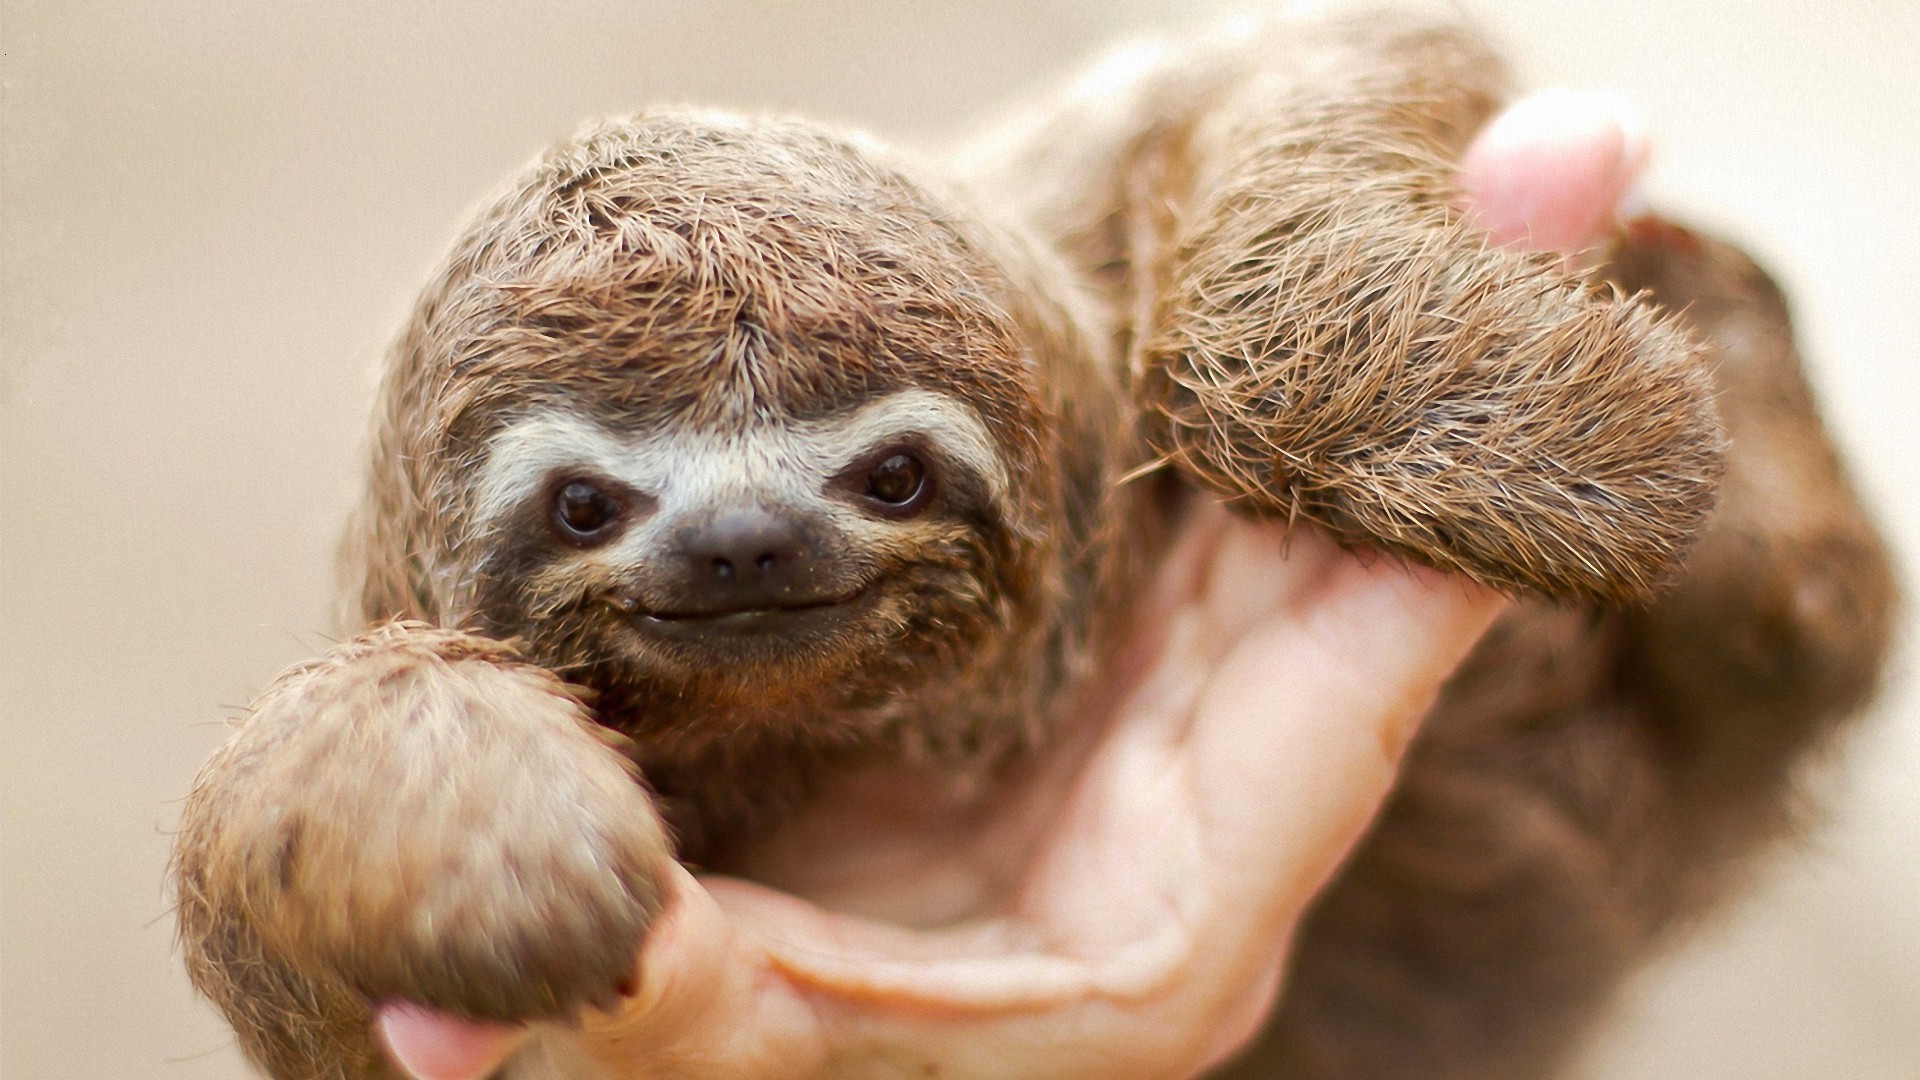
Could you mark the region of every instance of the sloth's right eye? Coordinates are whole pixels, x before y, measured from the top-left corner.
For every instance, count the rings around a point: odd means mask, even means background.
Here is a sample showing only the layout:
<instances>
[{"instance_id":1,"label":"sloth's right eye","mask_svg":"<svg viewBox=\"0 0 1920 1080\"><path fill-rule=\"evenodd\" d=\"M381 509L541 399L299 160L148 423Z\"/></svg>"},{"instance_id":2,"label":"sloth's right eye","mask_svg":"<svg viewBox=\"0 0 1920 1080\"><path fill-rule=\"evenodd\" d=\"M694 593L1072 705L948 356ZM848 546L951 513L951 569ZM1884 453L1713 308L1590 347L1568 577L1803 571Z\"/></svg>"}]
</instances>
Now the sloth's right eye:
<instances>
[{"instance_id":1,"label":"sloth's right eye","mask_svg":"<svg viewBox=\"0 0 1920 1080\"><path fill-rule=\"evenodd\" d=\"M865 481L865 495L892 516L904 516L916 512L927 503L933 486L927 465L920 455L907 448L896 448L886 452L872 467Z\"/></svg>"},{"instance_id":2,"label":"sloth's right eye","mask_svg":"<svg viewBox=\"0 0 1920 1080\"><path fill-rule=\"evenodd\" d=\"M552 519L562 538L579 545L591 545L611 538L622 511L620 502L590 482L576 479L560 487L554 496Z\"/></svg>"}]
</instances>

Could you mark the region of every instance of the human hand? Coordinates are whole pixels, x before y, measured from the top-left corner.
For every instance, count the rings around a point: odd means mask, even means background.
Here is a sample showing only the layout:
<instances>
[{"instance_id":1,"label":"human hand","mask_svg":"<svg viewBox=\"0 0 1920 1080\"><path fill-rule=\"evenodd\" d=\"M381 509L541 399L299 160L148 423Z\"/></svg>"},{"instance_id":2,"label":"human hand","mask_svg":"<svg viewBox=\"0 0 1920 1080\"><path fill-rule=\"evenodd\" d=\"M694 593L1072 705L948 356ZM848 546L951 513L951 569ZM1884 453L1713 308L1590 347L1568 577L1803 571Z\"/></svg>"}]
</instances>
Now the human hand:
<instances>
[{"instance_id":1,"label":"human hand","mask_svg":"<svg viewBox=\"0 0 1920 1080\"><path fill-rule=\"evenodd\" d=\"M520 1050L610 1076L1190 1075L1223 1058L1251 1034L1276 993L1292 928L1372 817L1433 694L1502 607L1497 595L1433 573L1343 553L1314 531L1248 524L1209 508L1192 523L1143 608L1138 637L1116 670L1136 673L1081 706L1097 739L1063 748L970 827L892 837L885 890L896 897L969 889L992 898L961 923L924 931L844 914L741 880L671 872L667 905L638 958L638 988L615 1015L587 1014L577 1027L506 1028L472 1024L403 1004L383 1006L377 1022L393 1055L421 1080L476 1080ZM1495 240L1565 251L1596 239L1645 155L1637 125L1608 100L1547 94L1521 101L1485 130L1461 162L1462 189Z\"/></svg>"}]
</instances>

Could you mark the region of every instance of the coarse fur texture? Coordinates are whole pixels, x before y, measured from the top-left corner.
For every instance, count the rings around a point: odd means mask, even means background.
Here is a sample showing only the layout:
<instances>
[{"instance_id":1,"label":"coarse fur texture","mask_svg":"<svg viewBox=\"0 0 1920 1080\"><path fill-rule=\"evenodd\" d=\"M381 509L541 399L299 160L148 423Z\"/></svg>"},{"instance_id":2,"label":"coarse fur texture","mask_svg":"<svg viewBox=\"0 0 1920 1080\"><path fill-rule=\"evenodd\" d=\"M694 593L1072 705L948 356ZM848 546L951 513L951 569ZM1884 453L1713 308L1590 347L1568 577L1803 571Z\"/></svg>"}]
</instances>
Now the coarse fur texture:
<instances>
[{"instance_id":1,"label":"coarse fur texture","mask_svg":"<svg viewBox=\"0 0 1920 1080\"><path fill-rule=\"evenodd\" d=\"M247 739L229 742L208 766L237 787L284 797L237 804L202 785L189 800L177 845L185 853L176 882L183 939L205 943L187 955L195 983L233 1011L254 1061L275 1075L314 1075L319 1046L335 1075L381 1075L383 1064L366 1020L364 1000L407 994L424 983L444 985L478 1014L527 1018L568 1015L582 1000L607 1000L631 974L631 958L607 954L603 941L636 938L660 907L653 869L672 852L668 836L609 730L593 722L576 691L496 641L416 624L393 622L286 674L250 708ZM541 811L555 800L575 806L585 819L559 818ZM439 760L461 763L454 779L419 773ZM540 948L516 947L516 939L540 940Z\"/></svg>"},{"instance_id":2,"label":"coarse fur texture","mask_svg":"<svg viewBox=\"0 0 1920 1080\"><path fill-rule=\"evenodd\" d=\"M1620 979L1667 932L1726 892L1751 854L1790 822L1793 767L1871 695L1890 631L1894 591L1885 555L1819 425L1777 290L1736 251L1652 219L1636 224L1586 281L1545 258L1490 248L1454 210L1450 163L1502 99L1503 74L1477 36L1445 23L1374 16L1269 25L1179 47L1143 46L956 157L944 178L861 139L802 123L679 110L597 125L538 161L481 214L426 290L392 355L376 410L370 483L345 547L359 637L270 687L195 785L175 855L182 939L195 983L229 1014L250 1057L275 1077L388 1076L367 1026L376 1002L400 996L480 1019L549 1019L618 993L658 900L654 876L667 858L724 866L837 774L902 760L986 799L1000 771L1048 744L1072 692L1101 663L1195 490L1526 595L1447 687L1381 819L1303 925L1277 1014L1231 1075L1507 1078L1548 1076Z\"/></svg>"}]
</instances>

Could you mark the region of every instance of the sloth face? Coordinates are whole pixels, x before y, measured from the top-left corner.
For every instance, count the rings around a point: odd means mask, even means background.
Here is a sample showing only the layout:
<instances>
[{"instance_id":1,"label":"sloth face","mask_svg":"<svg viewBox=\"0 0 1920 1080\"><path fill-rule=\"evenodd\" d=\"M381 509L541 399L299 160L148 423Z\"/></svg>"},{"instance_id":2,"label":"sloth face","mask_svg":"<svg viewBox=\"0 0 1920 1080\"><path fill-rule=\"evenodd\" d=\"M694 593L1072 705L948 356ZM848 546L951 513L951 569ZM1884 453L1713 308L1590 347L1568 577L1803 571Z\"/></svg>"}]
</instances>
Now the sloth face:
<instances>
[{"instance_id":1,"label":"sloth face","mask_svg":"<svg viewBox=\"0 0 1920 1080\"><path fill-rule=\"evenodd\" d=\"M410 614L520 641L529 657L596 691L601 719L639 736L772 725L871 731L921 716L979 714L956 706L1064 671L1093 573L1094 532L1118 416L1053 280L1012 237L848 139L803 126L684 113L603 124L539 161L471 227L420 302L383 386L374 475L356 543L370 570L361 606L370 619Z\"/></svg>"},{"instance_id":2,"label":"sloth face","mask_svg":"<svg viewBox=\"0 0 1920 1080\"><path fill-rule=\"evenodd\" d=\"M586 684L641 698L657 713L663 695L737 705L744 700L833 698L871 682L898 686L901 668L937 666L997 623L1010 583L1000 579L1016 539L1009 531L1010 480L999 449L981 417L966 403L933 391L906 388L837 415L804 420L774 417L624 431L577 412L538 411L507 424L489 442L472 509L490 556L479 574L477 611L492 631L523 636L530 653Z\"/></svg>"}]
</instances>

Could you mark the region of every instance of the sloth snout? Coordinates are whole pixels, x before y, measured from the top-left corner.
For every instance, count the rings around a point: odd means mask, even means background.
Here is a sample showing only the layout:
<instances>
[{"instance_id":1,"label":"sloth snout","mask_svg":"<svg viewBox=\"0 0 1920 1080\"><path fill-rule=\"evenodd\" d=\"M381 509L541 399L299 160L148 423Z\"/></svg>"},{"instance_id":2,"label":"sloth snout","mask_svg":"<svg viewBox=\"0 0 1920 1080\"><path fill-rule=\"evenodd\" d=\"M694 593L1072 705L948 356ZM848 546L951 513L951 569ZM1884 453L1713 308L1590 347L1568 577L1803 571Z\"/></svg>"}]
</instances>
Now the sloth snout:
<instances>
[{"instance_id":1,"label":"sloth snout","mask_svg":"<svg viewBox=\"0 0 1920 1080\"><path fill-rule=\"evenodd\" d=\"M811 593L817 569L807 531L792 513L755 507L724 510L702 523L678 532L676 548L687 599L697 609L716 612L779 606Z\"/></svg>"}]
</instances>

